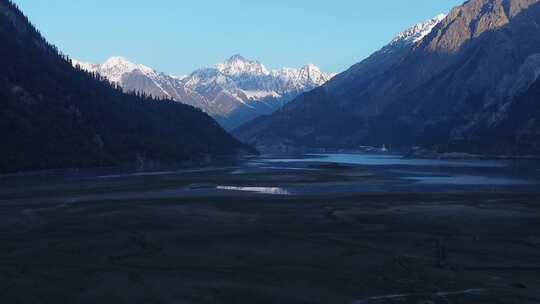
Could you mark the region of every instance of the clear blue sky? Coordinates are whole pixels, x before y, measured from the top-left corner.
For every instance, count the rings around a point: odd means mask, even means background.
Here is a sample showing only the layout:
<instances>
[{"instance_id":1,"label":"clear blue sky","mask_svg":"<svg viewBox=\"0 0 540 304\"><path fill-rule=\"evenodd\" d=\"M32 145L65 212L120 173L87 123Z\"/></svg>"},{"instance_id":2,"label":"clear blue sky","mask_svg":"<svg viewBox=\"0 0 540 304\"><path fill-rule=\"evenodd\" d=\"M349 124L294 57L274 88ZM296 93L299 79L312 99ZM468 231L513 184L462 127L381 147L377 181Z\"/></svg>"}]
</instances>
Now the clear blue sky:
<instances>
[{"instance_id":1,"label":"clear blue sky","mask_svg":"<svg viewBox=\"0 0 540 304\"><path fill-rule=\"evenodd\" d=\"M58 46L60 50L74 58L92 62L102 62L111 55L120 55L132 60L172 74L187 74L199 67L212 65L238 53L246 57L259 60L271 68L286 66L299 67L306 63L313 63L330 72L339 72L364 58L385 44L397 33L411 25L447 11L464 1L462 0L195 0L14 0L51 43Z\"/></svg>"}]
</instances>

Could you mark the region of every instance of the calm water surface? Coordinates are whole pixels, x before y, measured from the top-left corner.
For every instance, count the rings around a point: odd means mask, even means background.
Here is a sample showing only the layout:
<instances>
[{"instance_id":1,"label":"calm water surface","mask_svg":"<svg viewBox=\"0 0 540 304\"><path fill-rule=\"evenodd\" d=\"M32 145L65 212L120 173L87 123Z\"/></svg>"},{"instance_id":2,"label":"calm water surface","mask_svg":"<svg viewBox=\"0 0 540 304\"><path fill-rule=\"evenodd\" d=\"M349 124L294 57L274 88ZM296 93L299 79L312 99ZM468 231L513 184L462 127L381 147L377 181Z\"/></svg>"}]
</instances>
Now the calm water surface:
<instances>
[{"instance_id":1,"label":"calm water surface","mask_svg":"<svg viewBox=\"0 0 540 304\"><path fill-rule=\"evenodd\" d=\"M415 167L424 166L451 167L474 167L478 168L487 167L504 167L508 165L502 162L486 160L452 160L430 159L413 159L403 158L402 156L393 154L337 154L309 154L305 155L305 158L284 158L268 159L269 162L288 163L306 162L333 163L354 165L377 166L411 166Z\"/></svg>"},{"instance_id":2,"label":"calm water surface","mask_svg":"<svg viewBox=\"0 0 540 304\"><path fill-rule=\"evenodd\" d=\"M467 160L409 159L393 154L333 153L331 154L309 154L292 157L288 156L262 156L232 163L196 168L162 168L140 172L132 169L108 169L74 170L43 175L20 175L0 177L0 197L26 191L31 188L53 195L59 189L75 197L79 197L78 193L80 188L82 193L119 193L118 197L136 197L145 195L153 197L172 196L198 196L247 193L267 195L322 195L372 193L459 192L540 192L540 161Z\"/></svg>"},{"instance_id":3,"label":"calm water surface","mask_svg":"<svg viewBox=\"0 0 540 304\"><path fill-rule=\"evenodd\" d=\"M536 161L529 161L477 160L411 159L394 154L338 153L328 154L309 154L296 157L270 157L263 159L262 163L279 164L284 170L288 167L303 167L307 169L322 168L318 170L329 170L323 165L334 164L350 167L350 171L343 170L342 174L352 175L356 172L364 170L371 172L374 177L371 181L365 180L350 184L314 185L301 189L297 186L285 190L292 193L299 192L303 193L332 192L427 192L431 191L438 192L513 191L535 192L539 190L540 180L540 163Z\"/></svg>"}]
</instances>

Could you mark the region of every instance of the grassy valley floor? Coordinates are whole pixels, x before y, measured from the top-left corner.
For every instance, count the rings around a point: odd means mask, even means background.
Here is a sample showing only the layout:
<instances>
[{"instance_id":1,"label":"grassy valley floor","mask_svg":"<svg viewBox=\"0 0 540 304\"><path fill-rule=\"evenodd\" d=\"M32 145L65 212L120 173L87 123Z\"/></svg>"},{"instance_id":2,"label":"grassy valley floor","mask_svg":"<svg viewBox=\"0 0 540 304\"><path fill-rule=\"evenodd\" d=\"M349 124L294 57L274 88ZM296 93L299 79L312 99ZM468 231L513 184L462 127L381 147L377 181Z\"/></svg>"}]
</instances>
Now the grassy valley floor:
<instances>
[{"instance_id":1,"label":"grassy valley floor","mask_svg":"<svg viewBox=\"0 0 540 304\"><path fill-rule=\"evenodd\" d=\"M538 174L533 163L509 166L491 162L439 163L425 162L400 164L406 160L385 157L356 155L377 162L398 162L398 165L345 165L337 163L277 162L271 159L252 159L240 164L217 167L141 172L105 170L0 176L0 303L145 303L280 303L342 303L346 304L393 303L429 304L434 303L540 303L540 193L536 193Z\"/></svg>"},{"instance_id":2,"label":"grassy valley floor","mask_svg":"<svg viewBox=\"0 0 540 304\"><path fill-rule=\"evenodd\" d=\"M154 199L110 199L54 204L54 200L20 199L0 199L0 303L364 303L540 303L540 194L383 194L328 196L315 198L303 197L250 195Z\"/></svg>"}]
</instances>

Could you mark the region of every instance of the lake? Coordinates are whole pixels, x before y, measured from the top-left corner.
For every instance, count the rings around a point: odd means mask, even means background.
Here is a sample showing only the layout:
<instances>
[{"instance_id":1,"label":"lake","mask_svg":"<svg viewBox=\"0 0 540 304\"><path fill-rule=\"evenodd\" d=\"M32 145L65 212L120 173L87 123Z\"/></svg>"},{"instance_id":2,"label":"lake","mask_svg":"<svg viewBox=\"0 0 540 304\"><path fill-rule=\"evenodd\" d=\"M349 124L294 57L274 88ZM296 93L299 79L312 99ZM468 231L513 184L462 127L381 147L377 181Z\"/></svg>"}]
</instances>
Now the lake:
<instances>
[{"instance_id":1,"label":"lake","mask_svg":"<svg viewBox=\"0 0 540 304\"><path fill-rule=\"evenodd\" d=\"M310 154L294 156L263 156L245 159L241 161L200 168L164 168L146 171L107 169L73 170L51 173L5 176L1 178L0 194L20 196L47 193L67 202L79 201L87 199L126 198L144 198L253 195L298 196L342 195L368 193L465 192L536 192L540 181L540 164L535 161L412 159L404 158L400 155L384 154L349 153L345 154Z\"/></svg>"},{"instance_id":2,"label":"lake","mask_svg":"<svg viewBox=\"0 0 540 304\"><path fill-rule=\"evenodd\" d=\"M356 181L352 181L337 183L320 183L316 185L301 185L291 186L282 190L289 193L314 194L318 193L381 192L456 192L495 191L536 191L537 187L540 182L539 161L476 160L412 159L405 158L400 155L388 154L347 153L343 154L331 153L333 154L309 154L296 157L266 157L252 163L253 167L269 170L317 170L331 172L337 175L351 177L358 177Z\"/></svg>"}]
</instances>

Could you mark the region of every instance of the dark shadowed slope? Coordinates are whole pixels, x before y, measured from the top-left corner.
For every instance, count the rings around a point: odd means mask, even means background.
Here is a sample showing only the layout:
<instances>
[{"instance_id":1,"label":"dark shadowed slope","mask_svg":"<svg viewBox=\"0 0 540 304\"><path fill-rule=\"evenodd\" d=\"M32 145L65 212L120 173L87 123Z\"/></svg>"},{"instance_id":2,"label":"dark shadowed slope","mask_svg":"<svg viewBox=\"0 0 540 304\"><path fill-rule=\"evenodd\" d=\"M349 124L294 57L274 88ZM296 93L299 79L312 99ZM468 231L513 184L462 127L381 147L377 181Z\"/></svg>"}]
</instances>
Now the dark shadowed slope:
<instances>
[{"instance_id":1,"label":"dark shadowed slope","mask_svg":"<svg viewBox=\"0 0 540 304\"><path fill-rule=\"evenodd\" d=\"M0 0L0 87L0 135L2 142L0 157L0 172L66 167L97 166L131 163L148 159L170 162L197 159L207 155L236 153L245 147L218 126L209 116L194 108L167 100L157 100L141 96L123 94L119 88L115 88L95 75L73 68L69 59L61 55L54 46L49 45L20 11L9 0Z\"/></svg>"},{"instance_id":2,"label":"dark shadowed slope","mask_svg":"<svg viewBox=\"0 0 540 304\"><path fill-rule=\"evenodd\" d=\"M396 52L387 52L385 48L338 76L322 87L301 96L275 115L260 119L237 130L237 137L265 148L277 148L290 145L305 147L353 148L362 145L392 145L406 148L417 145L440 150L497 153L539 153L540 147L539 138L531 135L540 132L539 121L523 114L538 111L540 103L530 103L525 111L513 111L521 99L517 97L529 88L538 76L540 69L540 7L537 0L472 0L456 8L423 39ZM506 136L499 136L502 131Z\"/></svg>"}]
</instances>

